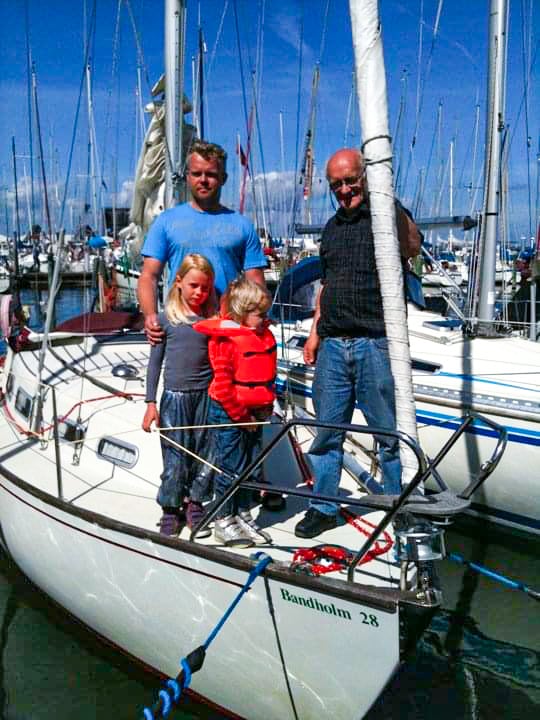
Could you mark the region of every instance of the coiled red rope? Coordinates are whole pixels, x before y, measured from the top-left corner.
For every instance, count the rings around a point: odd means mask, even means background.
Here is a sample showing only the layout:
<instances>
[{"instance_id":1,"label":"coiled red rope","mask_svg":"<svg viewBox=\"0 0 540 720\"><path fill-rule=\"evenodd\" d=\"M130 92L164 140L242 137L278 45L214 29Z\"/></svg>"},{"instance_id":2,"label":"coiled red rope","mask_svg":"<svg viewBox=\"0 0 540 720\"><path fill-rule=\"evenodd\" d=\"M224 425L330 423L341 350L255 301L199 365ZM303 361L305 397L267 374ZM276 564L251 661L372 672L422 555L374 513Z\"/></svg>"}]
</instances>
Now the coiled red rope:
<instances>
[{"instance_id":1,"label":"coiled red rope","mask_svg":"<svg viewBox=\"0 0 540 720\"><path fill-rule=\"evenodd\" d=\"M354 557L354 553L342 546L330 544L322 544L309 548L299 548L295 551L291 565L292 569L312 575L320 575L344 570L350 563ZM361 560L361 564L367 563L378 556L387 553L393 545L393 540L388 532L384 531L382 538L377 540L372 547ZM347 522L363 534L369 537L376 526L368 520L342 508L341 514Z\"/></svg>"}]
</instances>

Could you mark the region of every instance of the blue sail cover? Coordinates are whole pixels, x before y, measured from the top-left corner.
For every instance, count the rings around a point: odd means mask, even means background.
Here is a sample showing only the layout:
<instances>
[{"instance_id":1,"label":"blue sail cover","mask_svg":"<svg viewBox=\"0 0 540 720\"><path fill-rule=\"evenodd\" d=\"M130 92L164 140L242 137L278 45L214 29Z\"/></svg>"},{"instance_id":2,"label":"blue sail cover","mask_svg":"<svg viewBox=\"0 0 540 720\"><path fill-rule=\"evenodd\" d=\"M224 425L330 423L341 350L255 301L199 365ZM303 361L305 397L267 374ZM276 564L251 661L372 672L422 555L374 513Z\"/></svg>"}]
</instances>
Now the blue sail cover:
<instances>
[{"instance_id":1,"label":"blue sail cover","mask_svg":"<svg viewBox=\"0 0 540 720\"><path fill-rule=\"evenodd\" d=\"M311 256L303 259L287 271L277 289L270 313L271 319L278 322L292 322L309 318L313 315L321 274L320 260L318 256Z\"/></svg>"}]
</instances>

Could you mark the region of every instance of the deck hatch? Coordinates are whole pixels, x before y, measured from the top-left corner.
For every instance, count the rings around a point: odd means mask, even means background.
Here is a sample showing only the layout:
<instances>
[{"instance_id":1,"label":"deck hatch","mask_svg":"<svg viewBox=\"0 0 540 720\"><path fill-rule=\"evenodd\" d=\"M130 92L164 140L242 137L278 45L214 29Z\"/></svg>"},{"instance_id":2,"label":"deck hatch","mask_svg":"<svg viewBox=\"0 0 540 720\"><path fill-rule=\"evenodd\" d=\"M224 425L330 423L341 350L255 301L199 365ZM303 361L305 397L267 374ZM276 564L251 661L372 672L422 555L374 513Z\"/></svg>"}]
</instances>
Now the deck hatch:
<instances>
[{"instance_id":1,"label":"deck hatch","mask_svg":"<svg viewBox=\"0 0 540 720\"><path fill-rule=\"evenodd\" d=\"M130 444L111 437L102 437L98 444L97 453L99 457L112 463L123 467L130 468L134 467L138 460L139 452L138 448Z\"/></svg>"},{"instance_id":2,"label":"deck hatch","mask_svg":"<svg viewBox=\"0 0 540 720\"><path fill-rule=\"evenodd\" d=\"M16 395L15 404L15 408L24 418L28 419L32 412L33 401L33 397L22 388L18 388Z\"/></svg>"}]
</instances>

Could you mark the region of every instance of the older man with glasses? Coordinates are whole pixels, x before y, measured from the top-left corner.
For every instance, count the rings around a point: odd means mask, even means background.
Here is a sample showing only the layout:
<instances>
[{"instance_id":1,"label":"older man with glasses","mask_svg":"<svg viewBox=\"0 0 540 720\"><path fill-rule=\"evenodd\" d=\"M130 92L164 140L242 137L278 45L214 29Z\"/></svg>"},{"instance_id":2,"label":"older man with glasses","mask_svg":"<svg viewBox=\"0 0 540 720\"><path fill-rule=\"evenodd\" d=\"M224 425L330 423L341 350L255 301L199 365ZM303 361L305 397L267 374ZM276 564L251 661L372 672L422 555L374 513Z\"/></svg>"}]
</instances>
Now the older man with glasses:
<instances>
[{"instance_id":1,"label":"older man with glasses","mask_svg":"<svg viewBox=\"0 0 540 720\"><path fill-rule=\"evenodd\" d=\"M311 333L304 347L304 359L307 364L316 364L313 386L313 400L318 420L333 423L350 423L355 405L360 407L369 425L384 429L396 429L394 384L389 361L381 295L376 265L363 157L356 149L342 149L335 153L327 162L327 179L340 207L327 224L322 235L320 250L322 277ZM320 429L308 452L315 478L314 492L326 495L337 495L343 460L343 433ZM314 537L338 524L338 506L334 503L313 500L305 516L295 527L295 535L306 538ZM383 479L383 491L388 494L399 494L401 485L401 471L398 442L380 435L380 461ZM415 256L420 251L420 235L414 223L400 204L396 202L396 217L401 254L404 259Z\"/></svg>"}]
</instances>

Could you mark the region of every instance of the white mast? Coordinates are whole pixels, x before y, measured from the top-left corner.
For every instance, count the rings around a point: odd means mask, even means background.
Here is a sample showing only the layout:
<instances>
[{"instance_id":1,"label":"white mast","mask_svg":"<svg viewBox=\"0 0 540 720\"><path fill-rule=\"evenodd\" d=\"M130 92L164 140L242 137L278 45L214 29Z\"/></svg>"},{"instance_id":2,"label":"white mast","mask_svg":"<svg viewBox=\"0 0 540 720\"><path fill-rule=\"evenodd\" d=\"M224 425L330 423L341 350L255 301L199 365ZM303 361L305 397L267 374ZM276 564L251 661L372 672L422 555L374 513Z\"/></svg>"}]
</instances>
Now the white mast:
<instances>
[{"instance_id":1,"label":"white mast","mask_svg":"<svg viewBox=\"0 0 540 720\"><path fill-rule=\"evenodd\" d=\"M478 308L478 330L480 334L493 334L492 321L494 317L496 248L501 202L501 191L500 174L502 139L505 126L506 62L508 15L508 0L491 0L489 30L489 52L488 85L486 121L486 151L484 171L484 195L480 241L480 278Z\"/></svg>"},{"instance_id":2,"label":"white mast","mask_svg":"<svg viewBox=\"0 0 540 720\"><path fill-rule=\"evenodd\" d=\"M86 86L87 96L87 107L89 138L90 179L91 192L92 198L91 202L92 220L92 227L95 232L101 231L100 223L98 219L98 201L96 169L99 165L96 154L97 153L94 116L93 107L93 94L91 80L91 66L89 61L85 69Z\"/></svg>"},{"instance_id":3,"label":"white mast","mask_svg":"<svg viewBox=\"0 0 540 720\"><path fill-rule=\"evenodd\" d=\"M417 439L415 407L413 397L409 346L401 260L397 237L394 197L391 141L389 133L386 82L380 24L377 0L350 0L350 6L357 87L365 158L376 262L380 282L391 366L395 384L397 425L398 429ZM403 446L400 450L403 469L403 482L409 482L417 468L417 463L411 451Z\"/></svg>"},{"instance_id":4,"label":"white mast","mask_svg":"<svg viewBox=\"0 0 540 720\"><path fill-rule=\"evenodd\" d=\"M449 214L451 218L454 214L454 139L450 142L449 173ZM454 240L453 229L450 228L448 239L448 250L453 253Z\"/></svg>"},{"instance_id":5,"label":"white mast","mask_svg":"<svg viewBox=\"0 0 540 720\"><path fill-rule=\"evenodd\" d=\"M179 199L179 177L182 173L182 141L184 73L183 69L185 38L186 10L186 0L165 0L165 103L166 107L165 116L166 138L166 182L165 207L172 207Z\"/></svg>"}]
</instances>

